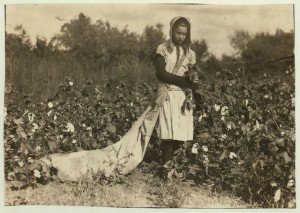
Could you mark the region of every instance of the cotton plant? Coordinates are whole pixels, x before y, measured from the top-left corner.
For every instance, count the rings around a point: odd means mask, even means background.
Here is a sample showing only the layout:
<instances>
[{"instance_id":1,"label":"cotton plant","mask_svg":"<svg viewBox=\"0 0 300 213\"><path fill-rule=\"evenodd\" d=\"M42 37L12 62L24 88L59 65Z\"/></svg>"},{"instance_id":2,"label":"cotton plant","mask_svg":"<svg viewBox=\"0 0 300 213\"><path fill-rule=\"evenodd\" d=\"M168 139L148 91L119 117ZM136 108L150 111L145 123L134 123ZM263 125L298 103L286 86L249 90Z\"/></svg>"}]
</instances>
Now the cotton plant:
<instances>
[{"instance_id":1,"label":"cotton plant","mask_svg":"<svg viewBox=\"0 0 300 213\"><path fill-rule=\"evenodd\" d=\"M66 129L62 131L72 133L76 130L75 129L74 124L70 122L68 122L66 126Z\"/></svg>"},{"instance_id":2,"label":"cotton plant","mask_svg":"<svg viewBox=\"0 0 300 213\"><path fill-rule=\"evenodd\" d=\"M265 84L267 89L271 85L271 81L262 81L255 79L256 81L247 85L248 89L239 89L243 86L239 81L225 92L236 98L236 104L232 105L226 96L221 96L218 90L212 91L203 90L205 97L208 101L204 103L206 111L194 112L196 124L194 141L185 152L186 156L184 163L178 163L179 167L186 169L188 174L190 168L196 177L201 177L205 182L207 177L204 175L203 166L209 171L209 179L216 187L220 187L218 179L221 172L224 182L234 188L237 184L242 194L237 195L246 198L250 196L250 192L256 195L252 197L254 202L264 206L266 202L280 204L286 199L286 205L294 206L293 197L289 201L286 195L291 195L295 188L295 177L289 174L270 180L275 175L281 175L280 169L293 167L294 159L293 155L295 140L290 139L289 127L294 125L294 118L291 114L288 119L281 120L281 116L285 118L288 117L282 113L284 108L291 112L295 111L295 95L292 85L280 82L276 92L266 89L259 93L255 92ZM23 170L28 164L32 164L33 160L38 158L35 154L48 154L49 150L43 141L50 139L59 144L57 152L71 152L77 150L72 148L79 146L85 149L92 149L88 146L83 146L91 141L111 141L101 146L95 146L95 148L104 148L109 144L119 140L131 126L135 119L132 114L138 115L137 111L142 112L146 106L136 104L145 97L147 90L137 91L133 88L133 93L131 87L125 88L119 85L120 89L117 92L106 90L105 85L97 85L99 91L95 91L96 86L91 86L91 92L87 90L87 96L82 95L83 88L79 90L75 100L63 102L70 97L69 93L60 97L59 105L56 98L50 99L42 104L38 103L39 108L20 105L20 111L15 112L7 106L6 125L18 129L19 135L15 132L5 131L5 144L16 144L21 141L30 142L32 149L16 150L13 146L4 148L11 160L8 164L11 168L19 167ZM250 148L266 137L272 134L271 144L274 148L273 162L268 162L264 159L260 159L259 166L253 167L253 161L260 156L259 150ZM265 186L254 178L263 179L266 184L276 180L271 187L273 191L269 196L261 188ZM68 92L78 90L72 85L73 80L67 80L59 92ZM117 136L113 138L107 127L116 123L121 123L121 128L117 127ZM288 151L280 156L276 154L280 148L277 139L281 139ZM260 130L263 134L253 137L248 140L247 131ZM266 119L274 128L268 128L268 134L261 130L266 124ZM12 180L16 174L11 173L6 176ZM268 171L266 165L274 166L273 171ZM258 184L245 185L250 180ZM28 137L31 131L36 132L32 137ZM27 137L22 137L22 128ZM276 102L275 98L280 98L282 102ZM210 118L205 120L205 112ZM259 114L263 114L264 119L259 118ZM275 192L280 188L277 195L275 200ZM293 145L288 147L286 141ZM109 119L102 119L102 117L109 117ZM90 119L94 122L89 122L86 118ZM97 127L98 131L91 131ZM289 160L285 163L284 157ZM40 179L37 173L35 178ZM219 88L218 82L215 88ZM106 91L100 95L100 91ZM128 95L131 99L125 99ZM99 109L93 107L99 105ZM220 158L224 152L224 158ZM266 93L270 96L265 98ZM31 112L36 116L31 116Z\"/></svg>"}]
</instances>

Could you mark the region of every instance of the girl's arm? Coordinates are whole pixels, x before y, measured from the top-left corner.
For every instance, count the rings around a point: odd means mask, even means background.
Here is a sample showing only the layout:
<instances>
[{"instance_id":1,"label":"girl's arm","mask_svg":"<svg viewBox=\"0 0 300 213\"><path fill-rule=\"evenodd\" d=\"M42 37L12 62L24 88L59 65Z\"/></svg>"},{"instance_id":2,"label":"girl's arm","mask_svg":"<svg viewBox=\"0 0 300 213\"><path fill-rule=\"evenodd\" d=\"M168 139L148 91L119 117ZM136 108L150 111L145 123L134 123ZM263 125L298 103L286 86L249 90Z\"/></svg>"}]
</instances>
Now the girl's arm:
<instances>
[{"instance_id":1,"label":"girl's arm","mask_svg":"<svg viewBox=\"0 0 300 213\"><path fill-rule=\"evenodd\" d=\"M180 76L170 73L165 70L165 66L166 66L165 60L163 56L159 54L156 54L154 62L156 71L156 75L158 79L169 84L172 84L180 87L187 88L191 88L189 89L195 90L198 88L198 84L192 83L187 76Z\"/></svg>"}]
</instances>

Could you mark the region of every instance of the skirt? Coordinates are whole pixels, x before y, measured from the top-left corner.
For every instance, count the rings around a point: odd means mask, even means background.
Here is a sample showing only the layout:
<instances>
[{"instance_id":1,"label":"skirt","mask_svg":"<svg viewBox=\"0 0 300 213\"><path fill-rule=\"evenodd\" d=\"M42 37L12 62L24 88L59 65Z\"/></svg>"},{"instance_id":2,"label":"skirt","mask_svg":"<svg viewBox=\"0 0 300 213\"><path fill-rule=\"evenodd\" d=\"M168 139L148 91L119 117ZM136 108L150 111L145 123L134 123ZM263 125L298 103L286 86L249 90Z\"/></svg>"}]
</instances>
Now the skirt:
<instances>
[{"instance_id":1,"label":"skirt","mask_svg":"<svg viewBox=\"0 0 300 213\"><path fill-rule=\"evenodd\" d=\"M165 100L159 110L159 114L157 126L157 135L159 139L166 140L171 140L186 141L193 140L193 110L186 109L183 113L182 110L182 106L184 102L186 97L185 92L181 90L176 91L168 91L167 96Z\"/></svg>"}]
</instances>

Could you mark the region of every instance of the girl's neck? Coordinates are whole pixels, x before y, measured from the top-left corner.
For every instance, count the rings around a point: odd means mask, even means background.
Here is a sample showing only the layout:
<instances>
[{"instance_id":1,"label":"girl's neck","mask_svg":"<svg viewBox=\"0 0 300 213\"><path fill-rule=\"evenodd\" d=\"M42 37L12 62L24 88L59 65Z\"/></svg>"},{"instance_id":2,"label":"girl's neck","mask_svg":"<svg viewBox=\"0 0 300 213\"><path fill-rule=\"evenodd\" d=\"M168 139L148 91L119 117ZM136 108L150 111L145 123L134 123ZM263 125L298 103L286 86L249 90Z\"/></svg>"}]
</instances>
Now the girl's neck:
<instances>
[{"instance_id":1,"label":"girl's neck","mask_svg":"<svg viewBox=\"0 0 300 213\"><path fill-rule=\"evenodd\" d=\"M176 47L180 47L184 45L183 43L181 44L174 42L173 42Z\"/></svg>"}]
</instances>

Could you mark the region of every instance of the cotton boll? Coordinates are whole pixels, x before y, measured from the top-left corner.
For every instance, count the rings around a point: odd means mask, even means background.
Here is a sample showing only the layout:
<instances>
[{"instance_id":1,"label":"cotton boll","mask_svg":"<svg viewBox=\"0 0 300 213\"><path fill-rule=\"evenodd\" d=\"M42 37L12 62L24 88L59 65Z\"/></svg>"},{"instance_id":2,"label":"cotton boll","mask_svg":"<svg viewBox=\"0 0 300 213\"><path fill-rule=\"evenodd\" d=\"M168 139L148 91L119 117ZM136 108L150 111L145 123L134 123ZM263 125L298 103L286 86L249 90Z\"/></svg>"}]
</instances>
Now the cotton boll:
<instances>
[{"instance_id":1,"label":"cotton boll","mask_svg":"<svg viewBox=\"0 0 300 213\"><path fill-rule=\"evenodd\" d=\"M37 178L41 178L41 174L40 171L36 170L34 170L34 176Z\"/></svg>"},{"instance_id":2,"label":"cotton boll","mask_svg":"<svg viewBox=\"0 0 300 213\"><path fill-rule=\"evenodd\" d=\"M221 106L217 104L215 104L214 107L215 111L219 112L218 111L220 110Z\"/></svg>"},{"instance_id":3,"label":"cotton boll","mask_svg":"<svg viewBox=\"0 0 300 213\"><path fill-rule=\"evenodd\" d=\"M227 124L227 129L230 130L232 129L232 127L230 123Z\"/></svg>"},{"instance_id":4,"label":"cotton boll","mask_svg":"<svg viewBox=\"0 0 300 213\"><path fill-rule=\"evenodd\" d=\"M51 108L49 109L53 108L53 103L51 102L48 103L48 108Z\"/></svg>"},{"instance_id":5,"label":"cotton boll","mask_svg":"<svg viewBox=\"0 0 300 213\"><path fill-rule=\"evenodd\" d=\"M229 157L231 159L238 157L237 156L234 152L230 152Z\"/></svg>"},{"instance_id":6,"label":"cotton boll","mask_svg":"<svg viewBox=\"0 0 300 213\"><path fill-rule=\"evenodd\" d=\"M20 165L18 166L23 167L24 166L24 162L22 161L21 161L17 163Z\"/></svg>"},{"instance_id":7,"label":"cotton boll","mask_svg":"<svg viewBox=\"0 0 300 213\"><path fill-rule=\"evenodd\" d=\"M198 119L198 122L201 122L203 117L201 114Z\"/></svg>"},{"instance_id":8,"label":"cotton boll","mask_svg":"<svg viewBox=\"0 0 300 213\"><path fill-rule=\"evenodd\" d=\"M192 153L194 154L198 154L198 143L195 143L192 148Z\"/></svg>"},{"instance_id":9,"label":"cotton boll","mask_svg":"<svg viewBox=\"0 0 300 213\"><path fill-rule=\"evenodd\" d=\"M51 110L46 114L49 116L52 114L52 110Z\"/></svg>"},{"instance_id":10,"label":"cotton boll","mask_svg":"<svg viewBox=\"0 0 300 213\"><path fill-rule=\"evenodd\" d=\"M291 178L288 182L287 187L293 187L294 185L294 180L292 179Z\"/></svg>"},{"instance_id":11,"label":"cotton boll","mask_svg":"<svg viewBox=\"0 0 300 213\"><path fill-rule=\"evenodd\" d=\"M204 152L208 152L208 147L204 145L203 144L202 149Z\"/></svg>"}]
</instances>

